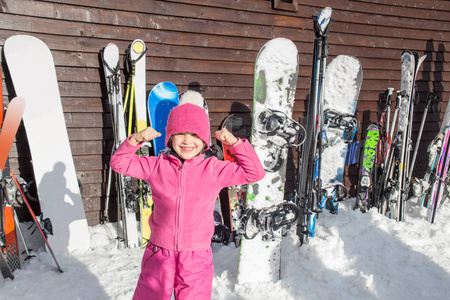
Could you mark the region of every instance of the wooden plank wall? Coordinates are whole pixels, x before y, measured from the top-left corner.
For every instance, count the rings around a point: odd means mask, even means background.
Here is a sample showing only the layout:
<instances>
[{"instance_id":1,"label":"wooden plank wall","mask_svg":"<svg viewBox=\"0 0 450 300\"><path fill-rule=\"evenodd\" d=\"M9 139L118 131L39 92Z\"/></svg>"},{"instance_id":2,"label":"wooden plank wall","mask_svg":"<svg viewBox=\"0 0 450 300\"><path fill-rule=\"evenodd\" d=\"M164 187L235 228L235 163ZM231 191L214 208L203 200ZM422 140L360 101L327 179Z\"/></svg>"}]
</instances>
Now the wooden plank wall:
<instances>
[{"instance_id":1,"label":"wooden plank wall","mask_svg":"<svg viewBox=\"0 0 450 300\"><path fill-rule=\"evenodd\" d=\"M370 111L370 118L376 120L376 104L380 93L389 87L400 89L400 55L405 48L429 55L418 77L418 88L422 99L431 88L444 100L442 107L444 112L450 95L449 51L450 47L449 1L389 0L298 0L298 11L273 10L271 0L171 0L167 1L117 0L102 1L88 0L53 0L46 1L18 0L2 0L0 16L0 46L10 36L17 34L29 34L42 39L51 49L55 61L66 121L78 176L83 186L82 194L90 225L97 224L105 196L108 163L112 144L112 132L99 50L110 42L117 43L122 53L135 38L143 39L147 46L147 91L160 81L173 81L179 89L198 88L208 101L211 114L212 131L216 130L229 113L241 113L250 126L252 99L254 61L261 46L273 37L285 37L295 41L300 57L300 71L297 90L294 118L304 118L308 98L313 46L312 15L317 15L324 6L333 6L333 18L329 42L331 47L329 60L340 54L354 55L360 59L364 70L364 79L358 105L358 115L361 119L365 111ZM10 155L13 171L27 179L32 179L30 156L23 127ZM428 118L421 150L423 150L436 133L443 113ZM6 106L14 93L2 56L3 82L3 102ZM287 192L294 190L296 153L291 153L288 174ZM351 167L345 179L346 186L354 186L356 181L356 167ZM424 106L419 104L416 111L418 116ZM422 151L419 159L425 160L426 154ZM417 128L420 120L416 118Z\"/></svg>"}]
</instances>

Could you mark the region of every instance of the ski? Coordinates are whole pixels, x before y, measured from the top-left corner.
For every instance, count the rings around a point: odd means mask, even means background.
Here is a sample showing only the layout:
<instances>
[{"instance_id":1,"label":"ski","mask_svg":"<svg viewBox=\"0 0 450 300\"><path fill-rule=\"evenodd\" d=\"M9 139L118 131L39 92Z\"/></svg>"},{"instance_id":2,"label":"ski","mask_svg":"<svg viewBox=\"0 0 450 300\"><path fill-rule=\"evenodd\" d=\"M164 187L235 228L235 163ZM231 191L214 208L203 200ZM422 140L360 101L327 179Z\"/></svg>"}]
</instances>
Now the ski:
<instances>
[{"instance_id":1,"label":"ski","mask_svg":"<svg viewBox=\"0 0 450 300\"><path fill-rule=\"evenodd\" d=\"M124 108L122 97L119 58L119 48L114 43L110 43L101 50L101 54L103 63L106 82L114 135L114 143L112 153L117 149L122 142L126 139L127 135L125 123ZM116 173L118 213L118 218L117 222L118 230L118 244L122 243L127 247L138 247L139 243L136 215L138 208L136 193L134 191L134 185L132 178ZM107 216L107 210L109 206L109 200L113 175L112 169L109 168L106 209L104 215Z\"/></svg>"},{"instance_id":2,"label":"ski","mask_svg":"<svg viewBox=\"0 0 450 300\"><path fill-rule=\"evenodd\" d=\"M222 189L219 195L224 225L228 227L231 233L231 240L235 243L236 247L240 246L242 235L238 230L241 224L241 218L245 203L246 189L246 185L239 185L235 186L232 186ZM236 114L231 114L222 122L222 128L226 128L229 131L236 137L243 139L246 138L246 131L244 119L240 116ZM231 146L222 143L222 145L224 156L224 160L236 162L238 161L232 150Z\"/></svg>"},{"instance_id":3,"label":"ski","mask_svg":"<svg viewBox=\"0 0 450 300\"><path fill-rule=\"evenodd\" d=\"M382 185L381 185L383 173L385 169L386 159L385 155L387 151L391 144L391 139L390 130L391 122L390 124L391 113L392 97L394 88L389 87L380 97L377 106L378 119L379 131L379 138L378 145L376 151L376 163L374 168L373 179L372 185L373 185L371 201L371 206L375 207L380 210L381 201L380 196L380 190L382 189Z\"/></svg>"},{"instance_id":4,"label":"ski","mask_svg":"<svg viewBox=\"0 0 450 300\"><path fill-rule=\"evenodd\" d=\"M406 50L402 53L401 62L402 67L401 96L397 133L399 137L398 152L399 150L398 163L398 170L397 174L398 182L398 191L396 197L392 202L395 203L393 211L394 213L394 218L399 221L404 221L405 207L409 189L410 177L409 179L410 162L411 138L413 115L415 103L415 82L418 71L422 63L426 56L419 57L419 55L408 50Z\"/></svg>"},{"instance_id":5,"label":"ski","mask_svg":"<svg viewBox=\"0 0 450 300\"><path fill-rule=\"evenodd\" d=\"M19 224L15 222L14 211L11 200L6 188L6 176L9 176L9 169L8 156L25 110L25 99L20 97L15 97L9 104L4 120L3 119L3 106L2 109L0 124L1 129L0 134L0 205L1 209L0 214L0 267L2 275L6 278L14 279L13 272L20 267L20 262L17 235L16 234L16 227Z\"/></svg>"},{"instance_id":6,"label":"ski","mask_svg":"<svg viewBox=\"0 0 450 300\"><path fill-rule=\"evenodd\" d=\"M434 223L436 215L436 212L442 199L444 191L446 187L447 174L448 172L450 157L449 145L450 137L450 127L447 127L444 134L444 138L442 146L441 153L437 167L437 173L434 182L432 183L432 187L430 191L430 197L427 209L427 219L430 223Z\"/></svg>"},{"instance_id":7,"label":"ski","mask_svg":"<svg viewBox=\"0 0 450 300\"><path fill-rule=\"evenodd\" d=\"M380 199L380 202L378 210L382 215L387 215L389 210L390 210L391 200L394 196L396 192L395 186L395 182L393 177L395 166L394 146L398 143L398 135L394 135L394 125L396 122L398 117L398 113L400 109L400 103L401 95L400 91L397 91L396 98L396 104L392 124L390 131L385 134L388 135L389 141L386 140L384 146L382 173L381 173L377 191L376 192L376 197Z\"/></svg>"},{"instance_id":8,"label":"ski","mask_svg":"<svg viewBox=\"0 0 450 300\"><path fill-rule=\"evenodd\" d=\"M427 146L427 152L429 155L427 167L426 171L422 179L417 178L413 178L411 183L412 187L412 194L418 198L418 206L424 206L424 202L426 202L426 198L428 190L430 186L430 178L437 172L435 171L442 144L442 140L446 127L450 125L450 109L447 108L440 129L438 133L431 143ZM440 107L436 107L440 100L433 92L429 92L427 98L427 105L432 108L432 112L436 114L440 112ZM422 129L422 123L421 126Z\"/></svg>"},{"instance_id":9,"label":"ski","mask_svg":"<svg viewBox=\"0 0 450 300\"><path fill-rule=\"evenodd\" d=\"M373 182L373 173L376 167L376 161L377 151L379 140L379 127L375 124L370 124L367 129L362 159L360 165L359 182L357 190L356 201L354 209L359 208L362 212L366 212L373 204L369 202L370 198L370 193Z\"/></svg>"},{"instance_id":10,"label":"ski","mask_svg":"<svg viewBox=\"0 0 450 300\"><path fill-rule=\"evenodd\" d=\"M383 184L382 200L380 212L399 221L403 221L405 216L405 210L406 202L409 192L412 172L411 167L411 154L412 142L411 138L413 121L413 114L416 101L415 81L420 67L427 56L420 57L418 53L407 50L402 52L401 61L401 71L402 75L401 82L401 90L397 92L397 105L398 117L397 130L392 142L393 149L388 149L386 156L386 171L381 183Z\"/></svg>"},{"instance_id":11,"label":"ski","mask_svg":"<svg viewBox=\"0 0 450 300\"><path fill-rule=\"evenodd\" d=\"M255 68L253 112L253 120L251 138L251 142L266 171L265 177L258 182L248 185L245 206L245 210L253 209L258 210L284 203L284 187L285 183L288 147L296 143L293 137L298 134L291 134L293 123L290 121L294 104L299 65L297 48L293 42L284 38L275 38L266 43L261 49L256 59ZM242 239L241 244L237 281L240 284L252 282L262 282L277 281L281 276L282 271L281 260L281 238L265 239L263 234L259 233L252 239ZM253 271L258 268L257 274ZM281 110L281 114L275 111Z\"/></svg>"},{"instance_id":12,"label":"ski","mask_svg":"<svg viewBox=\"0 0 450 300\"><path fill-rule=\"evenodd\" d=\"M134 119L134 123L136 132L143 130L149 125L147 118L146 76L146 53L147 49L145 43L139 39L135 39L130 45L126 52L127 61L125 65L128 66L129 82L131 81L131 87L128 86L127 95L131 93L130 97L126 97L126 101L130 98L131 102L129 108L128 136L132 133L132 120ZM151 189L147 182L139 179L138 187L140 215L140 222L141 232L140 245L144 248L147 244L150 237L150 227L148 222L152 209L152 203ZM150 145L146 142L139 150L140 156L150 156Z\"/></svg>"},{"instance_id":13,"label":"ski","mask_svg":"<svg viewBox=\"0 0 450 300\"><path fill-rule=\"evenodd\" d=\"M321 11L319 15L313 19L314 33L315 34L314 45L310 92L307 115L306 130L308 137L303 145L299 149L298 156L299 176L296 202L299 206L300 210L299 220L297 224L297 234L301 244L307 243L309 237L313 237L315 233L315 227L316 215L322 211L319 205L319 200L322 188L320 171L321 169L323 118L324 88L324 79L328 54L328 35L330 30L332 10L329 6Z\"/></svg>"}]
</instances>

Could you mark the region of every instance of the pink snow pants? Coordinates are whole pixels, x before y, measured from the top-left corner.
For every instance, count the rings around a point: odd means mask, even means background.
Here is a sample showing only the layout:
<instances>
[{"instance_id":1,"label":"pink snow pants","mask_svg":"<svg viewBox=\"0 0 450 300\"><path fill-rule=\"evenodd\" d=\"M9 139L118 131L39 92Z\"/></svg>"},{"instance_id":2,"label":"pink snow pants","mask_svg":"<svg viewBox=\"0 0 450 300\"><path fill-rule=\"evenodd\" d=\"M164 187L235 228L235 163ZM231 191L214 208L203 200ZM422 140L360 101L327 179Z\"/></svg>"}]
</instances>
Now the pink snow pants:
<instances>
[{"instance_id":1,"label":"pink snow pants","mask_svg":"<svg viewBox=\"0 0 450 300\"><path fill-rule=\"evenodd\" d=\"M180 300L210 300L212 293L212 284L214 273L214 269L212 259L212 249L201 251L171 251L155 246L149 242L145 250L142 262L140 275L137 286L134 293L133 300L169 300L174 290L175 299Z\"/></svg>"}]
</instances>

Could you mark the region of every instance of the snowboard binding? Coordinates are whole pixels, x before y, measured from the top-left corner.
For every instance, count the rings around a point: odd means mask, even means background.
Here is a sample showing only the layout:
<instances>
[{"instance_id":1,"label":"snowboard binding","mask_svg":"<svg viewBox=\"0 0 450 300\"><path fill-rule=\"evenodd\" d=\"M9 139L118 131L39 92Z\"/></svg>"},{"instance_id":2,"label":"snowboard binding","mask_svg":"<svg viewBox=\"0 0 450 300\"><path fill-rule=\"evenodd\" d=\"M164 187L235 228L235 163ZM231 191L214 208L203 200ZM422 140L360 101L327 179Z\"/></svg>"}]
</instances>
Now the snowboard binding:
<instances>
[{"instance_id":1,"label":"snowboard binding","mask_svg":"<svg viewBox=\"0 0 450 300\"><path fill-rule=\"evenodd\" d=\"M326 187L322 189L322 199L319 204L322 209L325 208L332 214L337 214L339 205L338 201L342 201L347 198L348 194L347 188L341 183L339 183Z\"/></svg>"},{"instance_id":2,"label":"snowboard binding","mask_svg":"<svg viewBox=\"0 0 450 300\"><path fill-rule=\"evenodd\" d=\"M286 201L279 204L265 208L259 209L249 208L242 215L242 230L243 234L246 239L254 239L259 232L261 232L263 241L264 240L274 239L284 234L283 230L285 230L296 221L299 215L299 209L297 205L291 202Z\"/></svg>"},{"instance_id":3,"label":"snowboard binding","mask_svg":"<svg viewBox=\"0 0 450 300\"><path fill-rule=\"evenodd\" d=\"M259 132L265 134L270 137L278 136L284 139L284 144L286 145L298 147L305 141L306 136L306 132L304 127L294 120L288 117L284 112L276 110L268 109L259 114L257 124Z\"/></svg>"},{"instance_id":4,"label":"snowboard binding","mask_svg":"<svg viewBox=\"0 0 450 300\"><path fill-rule=\"evenodd\" d=\"M360 125L359 119L355 115L349 114L342 114L336 111L330 109L326 109L324 113L324 126L327 126L331 128L340 128L343 132L342 137L346 143L352 141Z\"/></svg>"},{"instance_id":5,"label":"snowboard binding","mask_svg":"<svg viewBox=\"0 0 450 300\"><path fill-rule=\"evenodd\" d=\"M231 241L231 235L230 231L226 225L220 223L216 223L215 228L214 234L212 237L212 242L218 243L222 243L226 245L228 245Z\"/></svg>"}]
</instances>

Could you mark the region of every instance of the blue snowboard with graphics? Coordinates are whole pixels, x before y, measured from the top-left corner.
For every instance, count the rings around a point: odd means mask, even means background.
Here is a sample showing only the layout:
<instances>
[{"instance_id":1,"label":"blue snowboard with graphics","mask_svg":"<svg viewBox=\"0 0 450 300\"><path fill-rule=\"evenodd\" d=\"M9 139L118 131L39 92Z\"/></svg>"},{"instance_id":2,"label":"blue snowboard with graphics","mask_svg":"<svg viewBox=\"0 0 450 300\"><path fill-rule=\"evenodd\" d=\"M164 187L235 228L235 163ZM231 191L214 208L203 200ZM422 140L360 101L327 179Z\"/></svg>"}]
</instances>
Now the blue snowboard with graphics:
<instances>
[{"instance_id":1,"label":"blue snowboard with graphics","mask_svg":"<svg viewBox=\"0 0 450 300\"><path fill-rule=\"evenodd\" d=\"M160 151L166 148L165 143L165 129L167 125L168 116L170 112L173 108L179 104L178 90L175 84L168 82L161 82L154 87L150 93L148 99L148 109L151 125L155 130L161 133L161 136L153 140L154 155L158 155Z\"/></svg>"}]
</instances>

